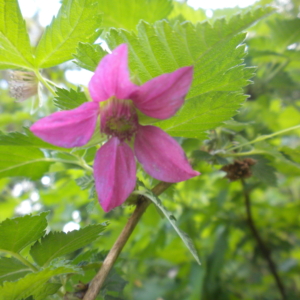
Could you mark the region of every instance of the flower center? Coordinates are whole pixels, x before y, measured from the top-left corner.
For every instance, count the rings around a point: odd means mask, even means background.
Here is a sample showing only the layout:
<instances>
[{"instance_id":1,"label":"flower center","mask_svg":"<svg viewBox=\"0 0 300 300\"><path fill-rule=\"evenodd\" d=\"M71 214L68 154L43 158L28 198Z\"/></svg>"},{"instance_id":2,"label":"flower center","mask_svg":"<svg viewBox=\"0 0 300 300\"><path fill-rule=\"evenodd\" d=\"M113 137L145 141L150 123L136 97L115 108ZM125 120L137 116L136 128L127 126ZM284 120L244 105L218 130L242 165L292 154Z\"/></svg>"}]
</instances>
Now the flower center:
<instances>
[{"instance_id":1,"label":"flower center","mask_svg":"<svg viewBox=\"0 0 300 300\"><path fill-rule=\"evenodd\" d=\"M120 100L113 97L107 100L104 107L101 107L101 132L106 134L110 136L117 137L122 141L126 140L130 141L134 134L136 133L138 125L138 118L134 107L131 100Z\"/></svg>"}]
</instances>

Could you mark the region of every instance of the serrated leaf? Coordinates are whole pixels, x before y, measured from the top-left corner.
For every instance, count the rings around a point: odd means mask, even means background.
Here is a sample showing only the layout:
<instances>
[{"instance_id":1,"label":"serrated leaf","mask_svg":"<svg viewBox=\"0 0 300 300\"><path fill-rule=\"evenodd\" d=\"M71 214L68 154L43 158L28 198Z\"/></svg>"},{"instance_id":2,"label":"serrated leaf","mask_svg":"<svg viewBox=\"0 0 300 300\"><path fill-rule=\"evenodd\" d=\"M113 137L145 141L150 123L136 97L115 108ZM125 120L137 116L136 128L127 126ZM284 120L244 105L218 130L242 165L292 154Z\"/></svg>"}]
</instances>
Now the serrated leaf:
<instances>
[{"instance_id":1,"label":"serrated leaf","mask_svg":"<svg viewBox=\"0 0 300 300\"><path fill-rule=\"evenodd\" d=\"M0 3L0 69L9 69L22 68L33 69L32 63L33 59L32 50L30 44L28 33L27 33L25 21L23 20L17 0L1 0Z\"/></svg>"},{"instance_id":2,"label":"serrated leaf","mask_svg":"<svg viewBox=\"0 0 300 300\"><path fill-rule=\"evenodd\" d=\"M0 146L22 146L38 148L53 150L57 150L70 151L69 149L62 148L48 143L35 136L28 128L24 127L24 133L18 132L16 132L4 133L0 131Z\"/></svg>"},{"instance_id":3,"label":"serrated leaf","mask_svg":"<svg viewBox=\"0 0 300 300\"><path fill-rule=\"evenodd\" d=\"M141 19L147 22L152 23L158 20L164 19L168 16L172 9L172 0L121 0L123 1L115 0L99 0L99 9L104 13L103 18L103 26L107 27L122 28L128 30L136 31L136 26Z\"/></svg>"},{"instance_id":4,"label":"serrated leaf","mask_svg":"<svg viewBox=\"0 0 300 300\"><path fill-rule=\"evenodd\" d=\"M14 258L13 258L4 257L0 258L0 284L1 284L5 281L14 281L25 276L27 274L32 272L32 270L27 266L23 264L19 261Z\"/></svg>"},{"instance_id":5,"label":"serrated leaf","mask_svg":"<svg viewBox=\"0 0 300 300\"><path fill-rule=\"evenodd\" d=\"M75 58L75 63L80 67L88 70L94 72L96 67L101 59L107 54L109 54L104 50L103 50L101 46L97 44L81 43L79 43L77 49L76 48L77 53L72 56Z\"/></svg>"},{"instance_id":6,"label":"serrated leaf","mask_svg":"<svg viewBox=\"0 0 300 300\"><path fill-rule=\"evenodd\" d=\"M142 22L137 26L138 31L137 35L123 30L111 30L107 38L109 46L113 49L118 45L125 42L129 45L130 52L129 59L130 68L139 79L143 83L166 72L171 72L183 66L194 65L194 79L184 105L175 116L170 119L158 122L155 124L174 136L201 138L205 136L204 131L215 128L223 122L231 118L246 98L242 93L242 87L248 84L253 72L253 68L245 68L242 64L245 52L241 45L246 35L240 32L273 10L269 8L260 8L242 15L237 15L231 18L228 22L224 19L217 19L213 27L207 22L194 25L188 22L181 24L177 23L173 26L164 21L157 22L153 25Z\"/></svg>"},{"instance_id":7,"label":"serrated leaf","mask_svg":"<svg viewBox=\"0 0 300 300\"><path fill-rule=\"evenodd\" d=\"M56 258L72 252L85 246L100 237L100 233L106 228L107 224L98 224L96 225L91 225L87 227L81 229L66 233L62 232L50 232L49 234L42 238L40 242L36 242L31 248L30 253L36 262L41 266L48 265L52 260Z\"/></svg>"},{"instance_id":8,"label":"serrated leaf","mask_svg":"<svg viewBox=\"0 0 300 300\"><path fill-rule=\"evenodd\" d=\"M50 25L46 29L36 49L36 59L35 63L38 68L48 68L59 64L71 59L73 53L74 53L79 42L89 42L93 43L101 33L99 29L101 22L101 16L97 9L98 5L96 0L72 0L68 1L64 1L58 14L52 21Z\"/></svg>"},{"instance_id":9,"label":"serrated leaf","mask_svg":"<svg viewBox=\"0 0 300 300\"><path fill-rule=\"evenodd\" d=\"M34 242L44 235L47 224L46 216L48 215L48 212L44 212L36 216L28 215L21 217L16 218L8 219L0 223L0 251L8 251L18 253L24 248L30 244Z\"/></svg>"},{"instance_id":10,"label":"serrated leaf","mask_svg":"<svg viewBox=\"0 0 300 300\"><path fill-rule=\"evenodd\" d=\"M94 185L94 180L93 176L87 175L84 176L79 178L75 180L78 186L83 190L90 188Z\"/></svg>"},{"instance_id":11,"label":"serrated leaf","mask_svg":"<svg viewBox=\"0 0 300 300\"><path fill-rule=\"evenodd\" d=\"M0 288L0 300L20 300L30 296L34 296L34 299L38 299L42 300L41 295L45 294L45 290L49 292L49 286L50 285L46 284L48 280L55 276L64 274L75 273L77 272L77 268L68 266L69 267L61 267L53 269L47 268L39 272L33 273L27 275L23 278L17 281L11 282L5 282ZM53 290L53 285L50 289L51 293Z\"/></svg>"},{"instance_id":12,"label":"serrated leaf","mask_svg":"<svg viewBox=\"0 0 300 300\"><path fill-rule=\"evenodd\" d=\"M42 175L48 171L49 167L52 162L44 156L43 152L37 149L30 147L22 146L18 147L10 146L0 146L0 178L12 176L25 176L30 178L34 180L39 179Z\"/></svg>"},{"instance_id":13,"label":"serrated leaf","mask_svg":"<svg viewBox=\"0 0 300 300\"><path fill-rule=\"evenodd\" d=\"M176 219L162 204L161 200L149 190L146 190L142 191L137 191L134 193L140 194L146 197L152 201L156 206L164 215L172 226L183 242L193 256L199 265L200 264L201 264L196 250L194 245L192 241L189 236L178 227L176 223Z\"/></svg>"},{"instance_id":14,"label":"serrated leaf","mask_svg":"<svg viewBox=\"0 0 300 300\"><path fill-rule=\"evenodd\" d=\"M54 102L55 106L62 110L68 110L77 108L79 106L85 102L89 101L88 100L84 92L79 90L81 89L79 87L77 91L76 91L72 89L68 90L63 88L57 88L56 91L57 96L54 98Z\"/></svg>"},{"instance_id":15,"label":"serrated leaf","mask_svg":"<svg viewBox=\"0 0 300 300\"><path fill-rule=\"evenodd\" d=\"M262 182L268 185L272 186L276 186L277 184L277 179L275 173L275 168L269 165L270 161L262 156L258 155L252 155L250 157L256 160L256 164L251 167L254 176Z\"/></svg>"}]
</instances>

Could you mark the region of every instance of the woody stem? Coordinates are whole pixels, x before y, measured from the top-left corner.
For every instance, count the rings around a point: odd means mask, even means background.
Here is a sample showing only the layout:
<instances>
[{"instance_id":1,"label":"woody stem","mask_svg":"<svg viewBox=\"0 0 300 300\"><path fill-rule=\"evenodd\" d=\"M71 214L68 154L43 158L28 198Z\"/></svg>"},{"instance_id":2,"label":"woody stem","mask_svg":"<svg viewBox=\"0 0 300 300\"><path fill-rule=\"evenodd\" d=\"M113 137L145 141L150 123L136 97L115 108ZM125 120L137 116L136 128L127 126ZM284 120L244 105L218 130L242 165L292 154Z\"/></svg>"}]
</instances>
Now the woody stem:
<instances>
[{"instance_id":1,"label":"woody stem","mask_svg":"<svg viewBox=\"0 0 300 300\"><path fill-rule=\"evenodd\" d=\"M83 300L95 300L101 288L114 264L125 245L144 212L145 212L151 201L145 197L141 197L137 205L135 210L129 219L127 223L106 257L100 269L96 275L91 282ZM157 195L157 196L164 192L172 183L160 182L152 190L153 194Z\"/></svg>"}]
</instances>

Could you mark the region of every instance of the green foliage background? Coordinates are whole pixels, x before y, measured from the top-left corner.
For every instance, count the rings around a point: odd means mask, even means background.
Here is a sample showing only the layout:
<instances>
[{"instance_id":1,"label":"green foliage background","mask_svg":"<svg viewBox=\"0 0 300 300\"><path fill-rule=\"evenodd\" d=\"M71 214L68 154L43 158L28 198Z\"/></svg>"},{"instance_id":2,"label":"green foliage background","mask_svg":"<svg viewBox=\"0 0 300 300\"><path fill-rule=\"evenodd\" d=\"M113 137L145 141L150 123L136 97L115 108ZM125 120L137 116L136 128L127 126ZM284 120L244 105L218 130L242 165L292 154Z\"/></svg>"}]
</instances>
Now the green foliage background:
<instances>
[{"instance_id":1,"label":"green foliage background","mask_svg":"<svg viewBox=\"0 0 300 300\"><path fill-rule=\"evenodd\" d=\"M164 218L154 205L150 206L132 235L98 299L159 300L272 300L277 299L296 300L300 298L299 265L300 132L300 0L291 0L287 3L263 0L246 9L233 8L213 11L213 16L208 19L203 9L195 10L184 3L167 0L120 1L104 0L65 0L60 12L41 36L39 45L31 45L16 0L0 0L0 66L2 78L0 82L0 131L0 246L0 299L63 299L79 299L78 281L86 283L91 280L133 211L133 206L120 207L105 215L95 198L90 168L98 145L103 139L97 130L87 149L63 149L46 143L33 136L27 128L39 118L59 109L72 109L89 99L86 87L79 88L67 82L65 74L67 70L82 68L93 71L106 52L99 45L97 38L101 37L112 48L125 42L129 45L129 60L132 79L139 83L186 65L194 65L195 71L194 80L184 106L174 118L160 122L140 116L144 123L154 122L180 142L194 168L203 174L199 177L172 186L155 202L163 204L172 215ZM55 97L43 88L44 104L38 108L38 99L34 97L23 102L15 102L7 90L8 69L22 69L33 71L42 83L55 89L44 77L59 85ZM262 250L252 232L246 209L246 194L250 197L253 221L276 266L281 282L285 288L285 298L281 295ZM230 182L221 170L223 166L245 158L253 158L257 163L250 169L253 175L242 184L241 180ZM174 224L192 239L202 264L198 264L173 228ZM139 168L139 192L152 187L157 183ZM82 229L65 234L61 231L69 221L78 224ZM34 216L22 217L26 207ZM276 9L261 6L268 4L277 5ZM27 28L35 25L28 19Z\"/></svg>"}]
</instances>

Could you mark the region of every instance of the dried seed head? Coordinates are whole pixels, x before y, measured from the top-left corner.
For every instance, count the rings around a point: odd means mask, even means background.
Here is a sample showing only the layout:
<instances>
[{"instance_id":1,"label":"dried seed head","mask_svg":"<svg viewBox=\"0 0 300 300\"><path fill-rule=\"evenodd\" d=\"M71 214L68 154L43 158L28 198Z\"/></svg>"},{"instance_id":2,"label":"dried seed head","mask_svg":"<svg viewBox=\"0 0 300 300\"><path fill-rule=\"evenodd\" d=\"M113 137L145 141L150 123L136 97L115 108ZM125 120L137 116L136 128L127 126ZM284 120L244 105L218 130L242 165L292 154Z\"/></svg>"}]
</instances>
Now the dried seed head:
<instances>
[{"instance_id":1,"label":"dried seed head","mask_svg":"<svg viewBox=\"0 0 300 300\"><path fill-rule=\"evenodd\" d=\"M254 159L250 158L245 158L243 161L235 160L233 164L230 164L220 168L228 174L224 177L226 177L232 181L233 181L244 178L248 178L252 176L251 166L253 166L256 162Z\"/></svg>"},{"instance_id":2,"label":"dried seed head","mask_svg":"<svg viewBox=\"0 0 300 300\"><path fill-rule=\"evenodd\" d=\"M38 90L38 81L34 73L30 72L14 70L10 72L9 88L10 96L14 98L18 101L23 101L36 94L37 94Z\"/></svg>"}]
</instances>

